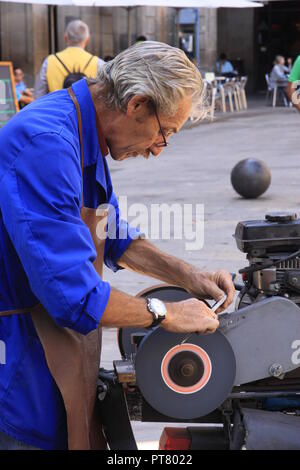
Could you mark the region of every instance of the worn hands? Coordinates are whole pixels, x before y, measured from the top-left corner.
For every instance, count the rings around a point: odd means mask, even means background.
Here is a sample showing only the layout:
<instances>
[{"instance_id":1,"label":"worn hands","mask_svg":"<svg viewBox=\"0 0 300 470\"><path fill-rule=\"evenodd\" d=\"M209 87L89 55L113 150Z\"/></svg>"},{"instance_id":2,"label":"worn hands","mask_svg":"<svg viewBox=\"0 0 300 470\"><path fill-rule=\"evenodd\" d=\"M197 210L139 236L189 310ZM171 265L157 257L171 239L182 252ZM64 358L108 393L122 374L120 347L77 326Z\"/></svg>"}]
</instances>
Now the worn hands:
<instances>
[{"instance_id":1,"label":"worn hands","mask_svg":"<svg viewBox=\"0 0 300 470\"><path fill-rule=\"evenodd\" d=\"M218 302L226 293L227 297L226 302L216 311L218 313L226 309L234 301L235 290L231 275L227 270L220 270L213 272L200 271L196 270L190 275L185 287L187 291L199 299L204 298L208 299L211 298Z\"/></svg>"},{"instance_id":2,"label":"worn hands","mask_svg":"<svg viewBox=\"0 0 300 470\"><path fill-rule=\"evenodd\" d=\"M166 304L167 312L166 319L161 324L162 327L169 331L179 333L190 333L197 332L203 334L207 334L214 333L219 326L218 317L204 302L196 299L189 299L184 301Z\"/></svg>"}]
</instances>

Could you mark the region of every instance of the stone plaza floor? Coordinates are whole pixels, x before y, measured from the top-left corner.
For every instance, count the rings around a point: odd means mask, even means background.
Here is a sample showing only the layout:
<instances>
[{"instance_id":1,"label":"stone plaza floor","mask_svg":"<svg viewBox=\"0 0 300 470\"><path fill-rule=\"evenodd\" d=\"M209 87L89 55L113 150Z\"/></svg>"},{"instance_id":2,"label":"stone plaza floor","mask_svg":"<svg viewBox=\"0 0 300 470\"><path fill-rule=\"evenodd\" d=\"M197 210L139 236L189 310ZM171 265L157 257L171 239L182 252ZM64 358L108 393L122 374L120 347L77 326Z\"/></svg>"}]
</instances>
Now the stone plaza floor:
<instances>
[{"instance_id":1,"label":"stone plaza floor","mask_svg":"<svg viewBox=\"0 0 300 470\"><path fill-rule=\"evenodd\" d=\"M171 139L169 147L157 158L151 157L147 160L140 158L117 163L113 161L109 162L115 192L119 196L128 196L127 204L144 203L150 212L150 204L204 204L204 246L198 250L186 250L186 240L173 239L152 241L160 248L206 270L227 269L232 272L236 272L247 264L245 254L239 251L232 236L238 221L260 219L269 211L292 210L300 215L300 157L299 153L300 115L294 109L281 107L275 108L267 107L262 99L249 99L248 110L236 113L217 114L215 122L203 122L192 128L185 128ZM230 180L231 169L238 161L250 157L263 160L269 167L272 177L271 185L266 193L258 199L248 200L239 197L233 190ZM133 295L159 282L124 270L114 273L106 269L103 277L114 287ZM140 449L155 449L164 423L133 423L135 435ZM102 367L111 368L113 360L120 357L115 329L105 329L103 342Z\"/></svg>"}]
</instances>

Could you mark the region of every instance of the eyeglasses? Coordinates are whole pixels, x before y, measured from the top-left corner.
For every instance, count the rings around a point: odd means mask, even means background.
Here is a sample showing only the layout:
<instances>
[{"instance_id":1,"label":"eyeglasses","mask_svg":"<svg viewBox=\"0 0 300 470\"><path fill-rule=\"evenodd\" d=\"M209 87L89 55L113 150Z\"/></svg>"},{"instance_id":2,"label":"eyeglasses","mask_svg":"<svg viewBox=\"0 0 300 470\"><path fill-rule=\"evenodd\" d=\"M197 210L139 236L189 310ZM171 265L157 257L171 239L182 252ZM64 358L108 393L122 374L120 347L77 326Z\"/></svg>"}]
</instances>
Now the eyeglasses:
<instances>
[{"instance_id":1,"label":"eyeglasses","mask_svg":"<svg viewBox=\"0 0 300 470\"><path fill-rule=\"evenodd\" d=\"M156 144L155 145L160 148L169 146L168 145L168 143L166 139L165 133L163 131L160 121L158 117L156 106L154 106L154 109L155 115L159 125L160 132L162 136L163 140L163 142Z\"/></svg>"}]
</instances>

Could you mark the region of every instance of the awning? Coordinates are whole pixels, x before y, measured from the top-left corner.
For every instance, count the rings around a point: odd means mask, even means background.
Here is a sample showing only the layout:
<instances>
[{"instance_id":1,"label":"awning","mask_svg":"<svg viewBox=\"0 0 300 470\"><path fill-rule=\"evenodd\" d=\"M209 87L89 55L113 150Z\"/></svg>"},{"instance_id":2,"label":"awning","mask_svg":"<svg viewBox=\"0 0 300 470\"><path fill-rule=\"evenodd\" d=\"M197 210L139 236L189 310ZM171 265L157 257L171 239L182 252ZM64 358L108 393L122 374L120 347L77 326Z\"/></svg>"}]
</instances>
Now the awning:
<instances>
[{"instance_id":1,"label":"awning","mask_svg":"<svg viewBox=\"0 0 300 470\"><path fill-rule=\"evenodd\" d=\"M90 7L88 6L111 7L125 7L150 6L157 7L155 6L180 8L254 8L263 6L262 4L249 0L126 0L52 0L5 0L6 3L23 3L69 6L83 6Z\"/></svg>"}]
</instances>

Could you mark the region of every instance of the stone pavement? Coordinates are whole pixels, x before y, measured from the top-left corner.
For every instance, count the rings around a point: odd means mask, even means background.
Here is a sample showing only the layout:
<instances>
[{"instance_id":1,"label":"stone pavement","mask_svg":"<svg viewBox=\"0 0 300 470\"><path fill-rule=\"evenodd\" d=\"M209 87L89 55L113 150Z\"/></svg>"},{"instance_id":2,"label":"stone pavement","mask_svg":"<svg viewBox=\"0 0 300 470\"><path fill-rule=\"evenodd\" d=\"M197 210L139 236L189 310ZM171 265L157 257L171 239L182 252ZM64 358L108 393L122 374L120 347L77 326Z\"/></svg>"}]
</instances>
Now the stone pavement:
<instances>
[{"instance_id":1,"label":"stone pavement","mask_svg":"<svg viewBox=\"0 0 300 470\"><path fill-rule=\"evenodd\" d=\"M290 108L273 108L265 106L264 101L249 101L249 109L243 112L223 115L219 114L214 123L204 122L192 128L186 128L170 140L170 146L157 158L151 157L147 160L141 158L118 162L109 161L114 188L117 195L128 197L128 205L138 202L146 204L150 209L150 204L157 203L204 204L205 230L204 247L197 251L185 251L185 240L157 240L153 241L158 247L204 269L212 270L224 268L234 272L245 265L245 255L237 249L232 235L239 220L262 219L267 211L286 210L295 210L300 217L300 171L299 136L300 114ZM261 159L269 166L272 176L271 186L263 196L254 200L246 200L239 197L234 191L230 182L230 173L233 166L239 161L249 157ZM115 287L133 295L145 288L154 285L157 281L126 271L121 271L116 274L106 269L104 277ZM134 431L140 448L157 448L157 441L164 425L160 423L134 423ZM115 329L106 329L104 333L102 366L110 369L113 360L119 358Z\"/></svg>"}]
</instances>

